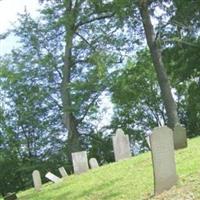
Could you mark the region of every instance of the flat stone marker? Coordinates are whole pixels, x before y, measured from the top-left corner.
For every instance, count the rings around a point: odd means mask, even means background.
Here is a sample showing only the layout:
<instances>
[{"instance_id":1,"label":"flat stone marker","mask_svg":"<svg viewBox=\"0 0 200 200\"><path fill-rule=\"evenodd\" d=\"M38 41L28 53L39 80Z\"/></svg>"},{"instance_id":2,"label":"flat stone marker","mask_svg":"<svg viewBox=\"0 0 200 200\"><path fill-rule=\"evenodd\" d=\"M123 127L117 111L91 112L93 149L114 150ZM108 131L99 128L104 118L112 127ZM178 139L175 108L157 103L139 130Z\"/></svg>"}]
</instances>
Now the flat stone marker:
<instances>
[{"instance_id":1,"label":"flat stone marker","mask_svg":"<svg viewBox=\"0 0 200 200\"><path fill-rule=\"evenodd\" d=\"M32 174L33 181L34 187L36 191L40 191L42 186L42 183L40 173L38 170L34 170Z\"/></svg>"},{"instance_id":2,"label":"flat stone marker","mask_svg":"<svg viewBox=\"0 0 200 200\"><path fill-rule=\"evenodd\" d=\"M80 152L76 152L72 153L72 158L74 173L76 174L80 174L84 172L88 171L89 168L88 163L87 153L86 151L82 151Z\"/></svg>"},{"instance_id":3,"label":"flat stone marker","mask_svg":"<svg viewBox=\"0 0 200 200\"><path fill-rule=\"evenodd\" d=\"M8 193L5 197L4 195L4 200L17 200L17 197L15 193Z\"/></svg>"},{"instance_id":4,"label":"flat stone marker","mask_svg":"<svg viewBox=\"0 0 200 200\"><path fill-rule=\"evenodd\" d=\"M55 183L61 182L62 180L62 179L53 174L54 173L48 172L45 176L46 178Z\"/></svg>"},{"instance_id":5,"label":"flat stone marker","mask_svg":"<svg viewBox=\"0 0 200 200\"><path fill-rule=\"evenodd\" d=\"M64 167L61 167L58 169L62 177L67 177L68 175Z\"/></svg>"},{"instance_id":6,"label":"flat stone marker","mask_svg":"<svg viewBox=\"0 0 200 200\"><path fill-rule=\"evenodd\" d=\"M98 162L97 162L96 158L91 158L89 161L90 168L93 169L94 168L98 168L99 166Z\"/></svg>"},{"instance_id":7,"label":"flat stone marker","mask_svg":"<svg viewBox=\"0 0 200 200\"><path fill-rule=\"evenodd\" d=\"M154 177L154 192L155 194L159 194L166 190L170 189L171 187L177 183L177 179L176 168L174 150L173 134L172 130L165 126L164 127L154 128L152 133L150 137L151 149Z\"/></svg>"},{"instance_id":8,"label":"flat stone marker","mask_svg":"<svg viewBox=\"0 0 200 200\"><path fill-rule=\"evenodd\" d=\"M177 149L186 148L187 146L187 140L186 129L179 124L175 126L174 129L174 135L173 133L174 141L174 147L177 151Z\"/></svg>"},{"instance_id":9,"label":"flat stone marker","mask_svg":"<svg viewBox=\"0 0 200 200\"><path fill-rule=\"evenodd\" d=\"M124 159L129 158L131 157L131 153L129 143L129 139L128 135L125 135L122 129L117 129L116 134L116 135L112 137L114 151L115 161L118 161Z\"/></svg>"}]
</instances>

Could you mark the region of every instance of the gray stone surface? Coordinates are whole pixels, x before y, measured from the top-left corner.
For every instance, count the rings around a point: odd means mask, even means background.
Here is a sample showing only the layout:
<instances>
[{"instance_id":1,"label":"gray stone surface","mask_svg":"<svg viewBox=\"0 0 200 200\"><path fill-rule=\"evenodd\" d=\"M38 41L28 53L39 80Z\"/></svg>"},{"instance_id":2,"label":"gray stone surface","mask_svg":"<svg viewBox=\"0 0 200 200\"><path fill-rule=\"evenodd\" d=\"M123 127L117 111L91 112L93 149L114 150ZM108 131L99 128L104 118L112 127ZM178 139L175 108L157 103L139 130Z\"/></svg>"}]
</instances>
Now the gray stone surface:
<instances>
[{"instance_id":1,"label":"gray stone surface","mask_svg":"<svg viewBox=\"0 0 200 200\"><path fill-rule=\"evenodd\" d=\"M64 167L61 167L58 169L62 177L67 177L68 175Z\"/></svg>"},{"instance_id":2,"label":"gray stone surface","mask_svg":"<svg viewBox=\"0 0 200 200\"><path fill-rule=\"evenodd\" d=\"M151 149L153 166L154 178L154 190L155 194L159 194L166 190L170 189L171 187L177 183L177 179L176 168L174 150L173 134L172 130L165 126L164 127L154 128L152 135L150 137Z\"/></svg>"},{"instance_id":3,"label":"gray stone surface","mask_svg":"<svg viewBox=\"0 0 200 200\"><path fill-rule=\"evenodd\" d=\"M117 129L116 134L116 135L112 137L114 151L115 161L118 161L123 159L130 158L131 156L130 146L129 143L129 139L128 135L125 135L122 129Z\"/></svg>"},{"instance_id":4,"label":"gray stone surface","mask_svg":"<svg viewBox=\"0 0 200 200\"><path fill-rule=\"evenodd\" d=\"M94 168L98 168L99 166L98 162L97 162L96 158L91 158L89 161L90 168L93 169Z\"/></svg>"},{"instance_id":5,"label":"gray stone surface","mask_svg":"<svg viewBox=\"0 0 200 200\"><path fill-rule=\"evenodd\" d=\"M87 153L86 151L82 151L80 152L76 152L72 153L72 158L74 173L76 174L80 174L84 172L88 171L89 168L88 163Z\"/></svg>"},{"instance_id":6,"label":"gray stone surface","mask_svg":"<svg viewBox=\"0 0 200 200\"><path fill-rule=\"evenodd\" d=\"M174 141L174 147L177 151L177 149L186 148L187 146L187 140L186 129L179 124L180 125L176 125L174 129L174 135L173 133Z\"/></svg>"},{"instance_id":7,"label":"gray stone surface","mask_svg":"<svg viewBox=\"0 0 200 200\"><path fill-rule=\"evenodd\" d=\"M62 180L62 179L53 174L54 173L48 172L45 176L46 178L55 183L61 182Z\"/></svg>"},{"instance_id":8,"label":"gray stone surface","mask_svg":"<svg viewBox=\"0 0 200 200\"><path fill-rule=\"evenodd\" d=\"M8 193L5 197L4 195L4 200L17 200L18 199L15 193Z\"/></svg>"},{"instance_id":9,"label":"gray stone surface","mask_svg":"<svg viewBox=\"0 0 200 200\"><path fill-rule=\"evenodd\" d=\"M42 183L40 173L38 170L34 170L32 174L33 181L34 187L36 191L40 191L42 186Z\"/></svg>"}]
</instances>

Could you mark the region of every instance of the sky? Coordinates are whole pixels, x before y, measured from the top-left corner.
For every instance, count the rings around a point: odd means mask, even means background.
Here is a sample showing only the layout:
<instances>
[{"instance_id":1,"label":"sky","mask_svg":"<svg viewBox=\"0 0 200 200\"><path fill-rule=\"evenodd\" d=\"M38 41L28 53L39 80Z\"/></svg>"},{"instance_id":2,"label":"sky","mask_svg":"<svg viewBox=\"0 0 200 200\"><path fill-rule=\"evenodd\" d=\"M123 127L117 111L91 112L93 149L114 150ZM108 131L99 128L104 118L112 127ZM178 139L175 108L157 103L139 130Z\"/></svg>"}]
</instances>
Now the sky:
<instances>
[{"instance_id":1,"label":"sky","mask_svg":"<svg viewBox=\"0 0 200 200\"><path fill-rule=\"evenodd\" d=\"M25 9L25 7L27 11L31 13L31 16L36 17L37 15L37 10L39 9L39 5L38 0L0 0L0 34L4 33L6 31L13 26L11 25L16 23L17 15L19 13L23 13ZM9 38L4 41L1 41L0 39L0 55L3 55L4 53L8 53L12 48L13 47L17 45L16 40L17 39L12 36L9 37Z\"/></svg>"},{"instance_id":2,"label":"sky","mask_svg":"<svg viewBox=\"0 0 200 200\"><path fill-rule=\"evenodd\" d=\"M29 13L30 11L31 15L35 16L37 15L37 11L39 7L39 5L38 0L1 0L0 3L0 31L1 33L6 30L10 27L10 23L15 21L17 17L17 13L23 13L25 9L26 8Z\"/></svg>"}]
</instances>

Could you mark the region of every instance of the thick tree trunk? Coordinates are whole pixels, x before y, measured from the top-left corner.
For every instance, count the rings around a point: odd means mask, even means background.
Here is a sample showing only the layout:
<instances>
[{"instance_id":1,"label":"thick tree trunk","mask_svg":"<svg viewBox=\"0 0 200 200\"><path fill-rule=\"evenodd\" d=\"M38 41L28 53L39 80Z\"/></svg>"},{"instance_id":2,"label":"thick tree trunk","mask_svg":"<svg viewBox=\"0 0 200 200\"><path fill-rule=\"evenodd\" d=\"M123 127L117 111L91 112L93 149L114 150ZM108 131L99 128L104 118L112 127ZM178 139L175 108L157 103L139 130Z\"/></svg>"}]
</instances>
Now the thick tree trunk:
<instances>
[{"instance_id":1,"label":"thick tree trunk","mask_svg":"<svg viewBox=\"0 0 200 200\"><path fill-rule=\"evenodd\" d=\"M81 149L80 139L80 135L77 128L78 124L73 112L71 101L71 91L70 87L71 79L72 57L73 36L74 35L72 19L67 19L69 20L65 22L70 24L66 24L65 48L64 61L64 65L62 71L62 75L63 75L62 79L61 88L61 93L63 108L63 118L65 127L68 129L68 156L71 161L71 153L73 152L80 151ZM70 18L70 12L71 6L69 2L67 6L66 4L66 9L68 13L69 14L65 17L69 16Z\"/></svg>"},{"instance_id":2,"label":"thick tree trunk","mask_svg":"<svg viewBox=\"0 0 200 200\"><path fill-rule=\"evenodd\" d=\"M172 95L170 84L162 58L161 51L158 45L157 46L156 38L153 26L151 20L148 8L148 0L141 0L140 3L139 9L142 20L145 33L148 46L149 46L150 52L154 66L156 71L159 84L161 90L161 94L164 102L165 107L168 120L168 127L172 128L172 130L175 126L175 125L179 123L179 120L177 112L177 107Z\"/></svg>"}]
</instances>

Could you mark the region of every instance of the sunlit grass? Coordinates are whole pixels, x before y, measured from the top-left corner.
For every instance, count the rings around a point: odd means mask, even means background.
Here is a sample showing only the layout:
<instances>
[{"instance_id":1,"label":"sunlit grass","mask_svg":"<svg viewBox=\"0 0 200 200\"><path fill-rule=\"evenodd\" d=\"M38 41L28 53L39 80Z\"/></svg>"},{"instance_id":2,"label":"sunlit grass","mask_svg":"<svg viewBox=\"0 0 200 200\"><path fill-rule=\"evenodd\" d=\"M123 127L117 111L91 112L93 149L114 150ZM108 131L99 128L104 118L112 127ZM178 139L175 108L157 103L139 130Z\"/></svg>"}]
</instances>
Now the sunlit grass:
<instances>
[{"instance_id":1,"label":"sunlit grass","mask_svg":"<svg viewBox=\"0 0 200 200\"><path fill-rule=\"evenodd\" d=\"M153 192L153 180L151 158L150 153L146 153L126 160L104 166L90 171L81 175L74 176L74 175L67 178L61 183L44 185L41 192L36 192L33 188L17 194L20 200L136 200L152 198ZM200 137L189 141L189 148L177 151L176 154L177 172L180 178L177 187L172 188L170 191L164 193L160 196L153 199L172 199L176 200L183 199L200 199Z\"/></svg>"}]
</instances>

